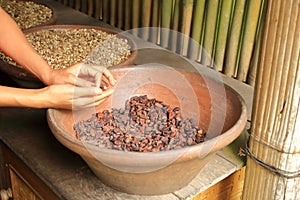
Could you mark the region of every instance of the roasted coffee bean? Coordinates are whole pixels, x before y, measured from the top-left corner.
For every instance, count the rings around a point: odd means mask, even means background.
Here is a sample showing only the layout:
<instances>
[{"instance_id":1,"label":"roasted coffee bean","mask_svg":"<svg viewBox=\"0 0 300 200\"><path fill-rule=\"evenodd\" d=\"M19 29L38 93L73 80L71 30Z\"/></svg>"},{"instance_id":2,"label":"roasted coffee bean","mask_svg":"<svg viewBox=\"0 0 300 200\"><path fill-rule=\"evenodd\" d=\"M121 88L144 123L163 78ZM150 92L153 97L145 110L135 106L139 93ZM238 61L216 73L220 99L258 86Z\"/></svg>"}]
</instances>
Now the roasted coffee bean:
<instances>
[{"instance_id":1,"label":"roasted coffee bean","mask_svg":"<svg viewBox=\"0 0 300 200\"><path fill-rule=\"evenodd\" d=\"M93 114L91 118L84 121L81 121L74 125L74 129L76 133L76 137L80 140L102 147L126 151L147 152L151 151L155 152L159 151L177 149L197 144L204 141L206 134L204 130L195 125L195 121L192 119L182 119L179 107L172 108L161 101L154 99L150 99L145 95L141 96L135 96L125 102L125 108L106 110Z\"/></svg>"}]
</instances>

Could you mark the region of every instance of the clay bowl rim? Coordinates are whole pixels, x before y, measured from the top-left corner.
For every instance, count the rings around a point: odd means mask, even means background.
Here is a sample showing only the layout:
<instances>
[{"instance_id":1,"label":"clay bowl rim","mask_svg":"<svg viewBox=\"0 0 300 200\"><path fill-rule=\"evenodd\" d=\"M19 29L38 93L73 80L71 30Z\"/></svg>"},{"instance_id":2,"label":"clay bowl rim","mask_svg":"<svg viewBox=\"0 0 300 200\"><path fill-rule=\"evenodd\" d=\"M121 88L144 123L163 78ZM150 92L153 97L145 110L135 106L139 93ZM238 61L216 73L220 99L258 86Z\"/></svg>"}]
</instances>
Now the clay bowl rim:
<instances>
[{"instance_id":1,"label":"clay bowl rim","mask_svg":"<svg viewBox=\"0 0 300 200\"><path fill-rule=\"evenodd\" d=\"M25 35L33 32L40 31L67 29L94 29L106 32L110 34L114 34L119 36L121 38L127 39L129 45L130 45L131 49L131 53L128 59L127 59L123 62L115 66L123 66L132 65L137 56L136 44L135 43L132 39L126 36L122 35L123 34L118 35L120 32L107 28L103 27L90 25L70 24L53 24L51 25L39 26L23 30L23 32ZM35 82L41 82L37 77L25 69L23 67L10 64L9 63L2 60L0 60L0 69L9 75L18 79ZM115 67L113 65L108 68L113 67Z\"/></svg>"},{"instance_id":2,"label":"clay bowl rim","mask_svg":"<svg viewBox=\"0 0 300 200\"><path fill-rule=\"evenodd\" d=\"M116 149L100 148L90 143L83 142L77 139L60 126L53 124L57 121L57 115L61 112L73 112L69 111L56 109L51 108L47 109L47 121L50 128L55 137L64 145L68 148L80 155L84 157L88 156L92 157L91 153L86 154L83 150L110 155L113 155L121 157L133 157L144 160L162 159L169 156L172 157L175 155L184 155L181 157L179 162L189 160L194 157L199 156L199 152L202 148L210 143L214 145L210 152L215 152L227 146L239 136L243 131L246 126L247 120L247 109L246 104L244 100L238 92L228 85L224 83L224 87L228 90L237 98L240 103L241 108L241 112L235 124L228 129L217 136L198 144L193 145L184 147L180 149L175 149L166 151L150 152L138 152L115 150ZM222 140L224 145L221 146L217 144ZM66 144L60 139L68 141L68 144ZM111 70L113 74L113 69L118 69L118 67L115 67ZM122 67L122 69L130 68L132 67ZM77 146L80 150L75 150ZM206 77L210 79L212 78ZM57 130L59 133L58 135ZM76 147L72 146L75 145Z\"/></svg>"}]
</instances>

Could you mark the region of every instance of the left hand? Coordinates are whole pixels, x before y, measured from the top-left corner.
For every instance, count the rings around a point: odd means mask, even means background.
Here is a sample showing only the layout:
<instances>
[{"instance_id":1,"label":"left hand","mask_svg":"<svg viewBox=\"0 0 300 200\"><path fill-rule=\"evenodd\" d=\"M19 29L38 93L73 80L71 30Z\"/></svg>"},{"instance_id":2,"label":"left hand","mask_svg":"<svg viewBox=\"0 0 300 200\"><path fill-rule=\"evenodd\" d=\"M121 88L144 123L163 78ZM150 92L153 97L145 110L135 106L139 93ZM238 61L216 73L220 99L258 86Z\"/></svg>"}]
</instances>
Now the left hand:
<instances>
[{"instance_id":1,"label":"left hand","mask_svg":"<svg viewBox=\"0 0 300 200\"><path fill-rule=\"evenodd\" d=\"M62 69L59 70L55 69L51 70L51 73L44 82L46 85L61 84L69 84L81 87L95 87L100 88L101 83L102 81L102 87L105 89L109 84L111 85L115 85L116 81L113 77L109 70L108 71L105 67L99 66L94 66L88 65L81 63L79 63L72 66Z\"/></svg>"}]
</instances>

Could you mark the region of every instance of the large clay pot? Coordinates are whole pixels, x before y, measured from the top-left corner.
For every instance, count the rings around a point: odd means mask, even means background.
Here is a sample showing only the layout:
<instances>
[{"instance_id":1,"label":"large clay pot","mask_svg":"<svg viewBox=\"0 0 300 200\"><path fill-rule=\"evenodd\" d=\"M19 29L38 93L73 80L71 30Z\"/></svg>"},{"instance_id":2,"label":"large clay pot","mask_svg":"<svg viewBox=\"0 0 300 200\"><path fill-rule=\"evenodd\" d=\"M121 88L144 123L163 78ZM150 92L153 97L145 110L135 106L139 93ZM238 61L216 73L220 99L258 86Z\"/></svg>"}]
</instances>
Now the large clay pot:
<instances>
[{"instance_id":1,"label":"large clay pot","mask_svg":"<svg viewBox=\"0 0 300 200\"><path fill-rule=\"evenodd\" d=\"M131 50L131 54L127 60L126 60L122 63L118 64L118 66L125 66L132 65L136 56L137 53L135 49L135 45L133 40L125 35L119 34L115 31L110 29L105 28L96 26L80 25L47 25L49 26L45 26L28 29L23 31L25 35L31 33L41 31L53 30L72 29L94 29L99 30L112 34L116 34L117 36L118 37L127 39L128 43L132 48ZM38 88L43 87L43 83L34 75L20 66L16 66L8 63L0 59L0 70L1 70L10 76L16 83L22 87L29 88Z\"/></svg>"},{"instance_id":2,"label":"large clay pot","mask_svg":"<svg viewBox=\"0 0 300 200\"><path fill-rule=\"evenodd\" d=\"M50 109L47 112L48 123L55 137L64 145L81 156L96 175L106 184L121 191L132 194L155 195L169 193L179 189L187 185L201 170L209 160L216 152L229 144L240 135L246 125L247 117L246 105L239 95L231 88L215 81L198 73L159 67L149 65L145 67L139 66L132 68L127 67L119 68L112 68L111 71L118 82L115 88L115 93L96 108L87 110L73 111ZM180 106L184 115L189 115L197 118L198 124L207 131L207 137L205 142L175 150L142 153L134 152L128 152L102 148L80 141L75 138L75 133L73 129L73 125L80 120L88 119L92 113L97 112L124 104L124 99L138 94L146 94L151 98L155 98L164 102L172 106ZM160 77L165 77L165 81L160 81ZM180 78L174 80L174 74Z\"/></svg>"}]
</instances>

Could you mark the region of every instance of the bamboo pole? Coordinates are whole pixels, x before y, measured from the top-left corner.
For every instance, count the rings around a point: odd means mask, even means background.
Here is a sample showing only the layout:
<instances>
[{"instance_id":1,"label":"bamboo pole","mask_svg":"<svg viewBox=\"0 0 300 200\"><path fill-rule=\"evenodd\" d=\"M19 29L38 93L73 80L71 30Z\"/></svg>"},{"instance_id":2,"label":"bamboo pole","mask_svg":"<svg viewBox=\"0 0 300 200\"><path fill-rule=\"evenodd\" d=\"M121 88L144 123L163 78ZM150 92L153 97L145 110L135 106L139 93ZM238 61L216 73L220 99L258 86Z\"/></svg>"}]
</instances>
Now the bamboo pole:
<instances>
[{"instance_id":1,"label":"bamboo pole","mask_svg":"<svg viewBox=\"0 0 300 200\"><path fill-rule=\"evenodd\" d=\"M94 4L93 0L88 0L87 5L88 3L87 8L88 6L87 13L90 17L91 16L94 14Z\"/></svg>"},{"instance_id":2,"label":"bamboo pole","mask_svg":"<svg viewBox=\"0 0 300 200\"><path fill-rule=\"evenodd\" d=\"M74 8L74 0L69 0L68 2L68 6L72 8Z\"/></svg>"},{"instance_id":3,"label":"bamboo pole","mask_svg":"<svg viewBox=\"0 0 300 200\"><path fill-rule=\"evenodd\" d=\"M132 8L132 0L125 0L125 25L124 29L127 30L131 29L131 24L132 18L131 14Z\"/></svg>"},{"instance_id":4,"label":"bamboo pole","mask_svg":"<svg viewBox=\"0 0 300 200\"><path fill-rule=\"evenodd\" d=\"M169 46L170 50L176 53L177 51L177 45L179 34L180 36L179 30L180 12L180 4L181 0L175 0L173 1L174 5L172 9L173 11L173 12L171 20L171 27L170 38L169 40L170 44Z\"/></svg>"},{"instance_id":5,"label":"bamboo pole","mask_svg":"<svg viewBox=\"0 0 300 200\"><path fill-rule=\"evenodd\" d=\"M267 2L267 9L262 44L261 53L255 89L255 94L251 130L252 134L249 141L249 148L252 156L247 159L246 175L243 195L243 199L300 199L299 188L300 178L299 180L300 156L300 150L299 146L300 138L300 54L300 0L271 0ZM262 164L258 164L257 159L261 161Z\"/></svg>"},{"instance_id":6,"label":"bamboo pole","mask_svg":"<svg viewBox=\"0 0 300 200\"><path fill-rule=\"evenodd\" d=\"M173 0L163 0L162 2L162 6L161 17L162 15L161 23L162 31L161 29L160 45L165 48L169 48L169 37L171 25L171 21L172 11Z\"/></svg>"},{"instance_id":7,"label":"bamboo pole","mask_svg":"<svg viewBox=\"0 0 300 200\"><path fill-rule=\"evenodd\" d=\"M226 52L224 68L223 73L230 77L236 77L236 72L238 67L237 65L238 61L239 47L240 40L242 29L242 27L244 16L246 5L246 0L236 0L235 2L233 19L229 35L229 38L228 43L226 47Z\"/></svg>"},{"instance_id":8,"label":"bamboo pole","mask_svg":"<svg viewBox=\"0 0 300 200\"><path fill-rule=\"evenodd\" d=\"M262 39L263 34L262 27L263 27L262 23L263 23L265 19L265 15L266 11L265 12L266 7L265 5L266 3L264 2L262 13L257 31L258 31L257 34L256 43L254 47L253 57L251 60L251 61L247 78L247 82L246 83L254 87L257 73L257 69L259 64L260 50Z\"/></svg>"},{"instance_id":9,"label":"bamboo pole","mask_svg":"<svg viewBox=\"0 0 300 200\"><path fill-rule=\"evenodd\" d=\"M102 16L103 22L108 23L109 23L110 15L110 0L103 0L102 12Z\"/></svg>"},{"instance_id":10,"label":"bamboo pole","mask_svg":"<svg viewBox=\"0 0 300 200\"><path fill-rule=\"evenodd\" d=\"M131 17L132 21L132 33L137 36L139 35L137 28L139 28L140 22L141 13L140 10L140 0L132 0L132 19Z\"/></svg>"},{"instance_id":11,"label":"bamboo pole","mask_svg":"<svg viewBox=\"0 0 300 200\"><path fill-rule=\"evenodd\" d=\"M75 0L75 5L74 9L78 11L80 10L81 6L81 0Z\"/></svg>"},{"instance_id":12,"label":"bamboo pole","mask_svg":"<svg viewBox=\"0 0 300 200\"><path fill-rule=\"evenodd\" d=\"M215 66L217 71L223 71L223 65L225 53L226 46L228 34L230 23L232 11L234 0L223 0L221 4L221 12L220 16L219 25L217 32L216 50L215 57L214 62L215 60Z\"/></svg>"},{"instance_id":13,"label":"bamboo pole","mask_svg":"<svg viewBox=\"0 0 300 200\"><path fill-rule=\"evenodd\" d=\"M86 14L87 14L87 4L88 4L87 0L81 0L81 6L80 11Z\"/></svg>"},{"instance_id":14,"label":"bamboo pole","mask_svg":"<svg viewBox=\"0 0 300 200\"><path fill-rule=\"evenodd\" d=\"M158 40L159 32L158 30L160 26L159 20L160 21L161 12L160 5L160 0L152 0L151 13L152 13L151 18L151 22L150 22L152 29L151 27L149 39L152 43L157 44L159 43L159 38Z\"/></svg>"},{"instance_id":15,"label":"bamboo pole","mask_svg":"<svg viewBox=\"0 0 300 200\"><path fill-rule=\"evenodd\" d=\"M182 2L181 6L182 8L181 21L180 19L181 24L180 31L181 32L178 43L179 50L178 52L180 55L187 56L188 52L188 47L191 29L191 25L192 17L193 12L194 0L183 0L180 2Z\"/></svg>"},{"instance_id":16,"label":"bamboo pole","mask_svg":"<svg viewBox=\"0 0 300 200\"><path fill-rule=\"evenodd\" d=\"M250 1L249 2L249 7L247 11L246 22L244 30L243 38L242 43L241 52L238 69L237 79L241 81L245 82L247 77L248 72L253 51L253 48L257 31L257 30L259 23L259 19L261 15L262 6L263 4L263 0L252 0Z\"/></svg>"},{"instance_id":17,"label":"bamboo pole","mask_svg":"<svg viewBox=\"0 0 300 200\"><path fill-rule=\"evenodd\" d=\"M190 43L189 45L188 56L191 60L200 61L199 55L201 51L202 42L201 41L201 36L203 32L204 17L205 9L205 0L196 0L195 3L193 13L192 23L191 38L193 39Z\"/></svg>"},{"instance_id":18,"label":"bamboo pole","mask_svg":"<svg viewBox=\"0 0 300 200\"><path fill-rule=\"evenodd\" d=\"M201 62L202 64L210 67L213 61L213 57L215 44L215 38L217 27L217 23L219 8L219 0L209 0L206 8L207 10L205 28L204 38L203 45L203 49Z\"/></svg>"},{"instance_id":19,"label":"bamboo pole","mask_svg":"<svg viewBox=\"0 0 300 200\"><path fill-rule=\"evenodd\" d=\"M124 10L125 0L118 0L117 5L117 27L120 29L124 29Z\"/></svg>"},{"instance_id":20,"label":"bamboo pole","mask_svg":"<svg viewBox=\"0 0 300 200\"><path fill-rule=\"evenodd\" d=\"M115 26L116 26L117 12L116 13L117 9L117 0L110 0L110 12L109 19L110 25Z\"/></svg>"},{"instance_id":21,"label":"bamboo pole","mask_svg":"<svg viewBox=\"0 0 300 200\"><path fill-rule=\"evenodd\" d=\"M142 28L141 36L144 40L148 40L149 38L149 31L148 27L150 26L151 12L151 10L152 0L143 0L142 3L142 13L144 13L140 16L142 16L141 23L141 27L147 27L143 29Z\"/></svg>"},{"instance_id":22,"label":"bamboo pole","mask_svg":"<svg viewBox=\"0 0 300 200\"><path fill-rule=\"evenodd\" d=\"M102 16L102 10L103 0L94 0L94 4L95 8L93 9L95 9L94 13L95 11L94 16L97 20L98 19L102 20L103 19Z\"/></svg>"}]
</instances>

